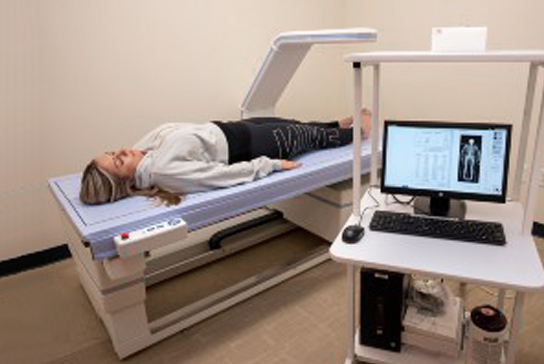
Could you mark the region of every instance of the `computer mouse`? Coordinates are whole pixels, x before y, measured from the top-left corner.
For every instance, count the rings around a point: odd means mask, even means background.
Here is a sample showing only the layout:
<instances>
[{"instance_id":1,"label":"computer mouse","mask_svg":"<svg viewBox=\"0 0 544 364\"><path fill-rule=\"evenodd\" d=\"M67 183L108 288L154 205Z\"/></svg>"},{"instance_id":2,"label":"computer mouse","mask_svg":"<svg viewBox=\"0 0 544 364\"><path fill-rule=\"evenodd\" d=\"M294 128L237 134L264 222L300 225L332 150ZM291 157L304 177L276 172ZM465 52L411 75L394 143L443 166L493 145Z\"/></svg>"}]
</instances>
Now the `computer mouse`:
<instances>
[{"instance_id":1,"label":"computer mouse","mask_svg":"<svg viewBox=\"0 0 544 364\"><path fill-rule=\"evenodd\" d=\"M359 225L348 225L344 230L342 234L342 239L345 243L352 244L357 242L363 238L365 231L364 227L363 227Z\"/></svg>"}]
</instances>

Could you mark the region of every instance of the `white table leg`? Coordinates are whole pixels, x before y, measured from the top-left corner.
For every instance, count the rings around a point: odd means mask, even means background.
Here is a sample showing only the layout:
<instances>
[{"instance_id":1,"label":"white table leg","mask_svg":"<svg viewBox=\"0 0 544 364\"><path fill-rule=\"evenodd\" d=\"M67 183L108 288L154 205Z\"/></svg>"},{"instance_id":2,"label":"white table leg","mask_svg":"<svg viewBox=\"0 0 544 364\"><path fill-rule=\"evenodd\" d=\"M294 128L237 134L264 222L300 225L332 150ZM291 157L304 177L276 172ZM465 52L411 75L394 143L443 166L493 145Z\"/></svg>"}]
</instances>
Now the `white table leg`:
<instances>
[{"instance_id":1,"label":"white table leg","mask_svg":"<svg viewBox=\"0 0 544 364\"><path fill-rule=\"evenodd\" d=\"M355 293L355 272L356 270L354 265L348 263L347 268L347 294L348 304L347 327L347 336L348 344L347 357L345 363L348 364L355 362L355 342L354 344L355 336Z\"/></svg>"},{"instance_id":2,"label":"white table leg","mask_svg":"<svg viewBox=\"0 0 544 364\"><path fill-rule=\"evenodd\" d=\"M521 324L523 305L524 307L525 293L523 292L517 292L516 295L511 324L510 333L510 339L509 344L507 349L506 364L514 364L518 337L521 329Z\"/></svg>"}]
</instances>

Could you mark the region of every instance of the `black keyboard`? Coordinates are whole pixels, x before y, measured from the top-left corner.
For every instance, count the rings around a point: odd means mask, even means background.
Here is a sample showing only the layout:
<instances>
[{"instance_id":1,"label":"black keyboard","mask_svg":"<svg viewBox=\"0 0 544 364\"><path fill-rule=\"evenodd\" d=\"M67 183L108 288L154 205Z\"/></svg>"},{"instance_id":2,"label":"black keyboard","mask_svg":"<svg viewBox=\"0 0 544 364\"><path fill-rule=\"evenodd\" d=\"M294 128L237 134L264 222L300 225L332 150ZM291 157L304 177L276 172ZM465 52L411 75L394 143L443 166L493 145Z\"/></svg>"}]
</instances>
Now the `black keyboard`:
<instances>
[{"instance_id":1,"label":"black keyboard","mask_svg":"<svg viewBox=\"0 0 544 364\"><path fill-rule=\"evenodd\" d=\"M402 213L387 211L375 211L370 224L370 230L403 234L456 240L495 245L505 245L506 241L502 224L494 222L487 222L471 220L457 220L441 218L426 217L419 215L413 215L406 213Z\"/></svg>"}]
</instances>

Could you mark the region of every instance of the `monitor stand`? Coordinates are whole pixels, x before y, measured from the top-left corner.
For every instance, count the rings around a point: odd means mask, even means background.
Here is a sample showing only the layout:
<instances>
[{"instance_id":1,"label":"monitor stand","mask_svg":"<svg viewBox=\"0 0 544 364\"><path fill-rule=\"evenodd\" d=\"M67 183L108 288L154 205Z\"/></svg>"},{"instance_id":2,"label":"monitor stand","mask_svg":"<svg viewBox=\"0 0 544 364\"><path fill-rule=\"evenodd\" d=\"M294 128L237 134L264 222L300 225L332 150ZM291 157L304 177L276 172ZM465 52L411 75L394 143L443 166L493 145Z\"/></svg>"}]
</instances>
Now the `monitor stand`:
<instances>
[{"instance_id":1,"label":"monitor stand","mask_svg":"<svg viewBox=\"0 0 544 364\"><path fill-rule=\"evenodd\" d=\"M466 203L461 200L457 200L444 197L424 197L420 196L415 198L414 205L414 212L417 214L421 214L454 218L463 220L465 218L466 210Z\"/></svg>"}]
</instances>

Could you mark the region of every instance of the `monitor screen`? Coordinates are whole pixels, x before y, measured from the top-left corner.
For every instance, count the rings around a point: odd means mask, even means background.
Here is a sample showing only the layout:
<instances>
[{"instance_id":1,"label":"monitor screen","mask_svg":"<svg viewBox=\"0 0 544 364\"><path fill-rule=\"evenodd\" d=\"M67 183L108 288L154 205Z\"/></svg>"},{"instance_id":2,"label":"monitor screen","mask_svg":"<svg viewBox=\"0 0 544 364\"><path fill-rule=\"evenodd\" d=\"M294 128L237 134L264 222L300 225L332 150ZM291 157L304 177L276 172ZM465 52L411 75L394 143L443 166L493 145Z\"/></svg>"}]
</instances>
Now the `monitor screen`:
<instances>
[{"instance_id":1,"label":"monitor screen","mask_svg":"<svg viewBox=\"0 0 544 364\"><path fill-rule=\"evenodd\" d=\"M441 122L427 121L385 121L383 150L382 191L387 193L500 202L505 202L507 184L511 126L506 124Z\"/></svg>"}]
</instances>

